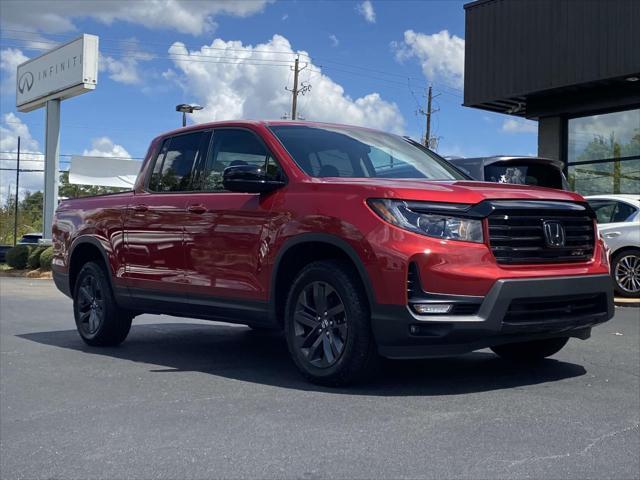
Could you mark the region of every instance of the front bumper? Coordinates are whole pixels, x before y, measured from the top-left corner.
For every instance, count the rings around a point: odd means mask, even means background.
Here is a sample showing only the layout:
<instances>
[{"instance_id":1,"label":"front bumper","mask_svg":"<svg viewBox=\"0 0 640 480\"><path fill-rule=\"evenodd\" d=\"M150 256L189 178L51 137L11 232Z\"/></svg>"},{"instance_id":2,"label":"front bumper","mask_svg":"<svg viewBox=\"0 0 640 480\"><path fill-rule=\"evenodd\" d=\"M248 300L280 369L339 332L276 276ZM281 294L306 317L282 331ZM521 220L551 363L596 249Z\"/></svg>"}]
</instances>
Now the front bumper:
<instances>
[{"instance_id":1,"label":"front bumper","mask_svg":"<svg viewBox=\"0 0 640 480\"><path fill-rule=\"evenodd\" d=\"M372 326L380 354L390 358L419 358L456 355L500 344L564 336L586 339L590 336L590 328L613 317L614 309L612 284L609 275L554 277L528 279L504 279L496 281L486 296L478 299L480 303L476 315L418 315L412 312L408 306L392 305L376 305L372 310Z\"/></svg>"}]
</instances>

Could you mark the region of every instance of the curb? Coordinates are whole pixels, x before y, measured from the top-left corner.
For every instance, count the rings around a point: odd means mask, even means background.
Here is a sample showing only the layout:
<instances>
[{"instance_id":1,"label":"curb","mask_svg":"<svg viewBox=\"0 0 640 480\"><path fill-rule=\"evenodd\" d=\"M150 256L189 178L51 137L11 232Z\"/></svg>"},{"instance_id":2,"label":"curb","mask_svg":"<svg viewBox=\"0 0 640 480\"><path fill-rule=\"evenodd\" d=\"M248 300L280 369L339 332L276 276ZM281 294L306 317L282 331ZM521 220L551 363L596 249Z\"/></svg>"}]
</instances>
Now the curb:
<instances>
[{"instance_id":1,"label":"curb","mask_svg":"<svg viewBox=\"0 0 640 480\"><path fill-rule=\"evenodd\" d=\"M614 301L615 306L626 307L633 307L637 308L640 307L640 299L630 298L616 297L615 296Z\"/></svg>"}]
</instances>

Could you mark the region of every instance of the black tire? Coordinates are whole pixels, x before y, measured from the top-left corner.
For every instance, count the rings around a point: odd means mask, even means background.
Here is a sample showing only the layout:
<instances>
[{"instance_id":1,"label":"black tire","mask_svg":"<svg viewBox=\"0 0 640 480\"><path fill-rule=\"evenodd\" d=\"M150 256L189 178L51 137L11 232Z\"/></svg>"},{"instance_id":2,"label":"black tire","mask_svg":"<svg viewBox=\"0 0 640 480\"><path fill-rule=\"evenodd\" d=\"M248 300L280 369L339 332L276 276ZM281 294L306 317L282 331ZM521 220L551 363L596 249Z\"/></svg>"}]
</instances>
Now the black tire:
<instances>
[{"instance_id":1,"label":"black tire","mask_svg":"<svg viewBox=\"0 0 640 480\"><path fill-rule=\"evenodd\" d=\"M343 386L361 381L372 374L378 359L377 351L370 324L370 312L367 298L357 275L349 266L337 261L320 261L309 264L298 274L288 294L285 311L285 334L291 357L303 376L313 383L328 386ZM317 300L324 295L324 301Z\"/></svg>"},{"instance_id":2,"label":"black tire","mask_svg":"<svg viewBox=\"0 0 640 480\"><path fill-rule=\"evenodd\" d=\"M96 262L89 262L82 266L74 286L73 306L76 325L79 334L85 343L92 346L117 346L125 340L130 330L133 315L129 312L118 307L115 301L109 280L103 267Z\"/></svg>"},{"instance_id":3,"label":"black tire","mask_svg":"<svg viewBox=\"0 0 640 480\"><path fill-rule=\"evenodd\" d=\"M512 343L491 347L491 350L502 358L507 360L525 363L538 361L553 355L561 350L567 344L569 337L554 338L530 341L526 342Z\"/></svg>"},{"instance_id":4,"label":"black tire","mask_svg":"<svg viewBox=\"0 0 640 480\"><path fill-rule=\"evenodd\" d=\"M630 298L640 298L640 250L634 249L628 249L618 253L613 256L611 264L611 273L615 292L618 296Z\"/></svg>"}]
</instances>

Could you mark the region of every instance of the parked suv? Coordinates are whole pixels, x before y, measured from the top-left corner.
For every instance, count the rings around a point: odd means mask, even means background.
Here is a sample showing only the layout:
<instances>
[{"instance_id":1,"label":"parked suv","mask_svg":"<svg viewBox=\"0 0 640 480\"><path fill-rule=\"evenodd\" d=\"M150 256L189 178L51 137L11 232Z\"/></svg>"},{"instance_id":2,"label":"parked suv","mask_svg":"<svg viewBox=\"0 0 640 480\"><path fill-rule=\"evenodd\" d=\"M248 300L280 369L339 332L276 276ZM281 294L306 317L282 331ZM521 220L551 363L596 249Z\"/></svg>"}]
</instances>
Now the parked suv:
<instances>
[{"instance_id":1,"label":"parked suv","mask_svg":"<svg viewBox=\"0 0 640 480\"><path fill-rule=\"evenodd\" d=\"M76 326L84 342L96 346L120 344L128 334L133 316L145 313L167 314L247 324L254 328L283 329L291 356L302 374L314 382L331 385L349 384L371 373L377 357L408 358L453 355L488 347L502 357L519 361L540 359L557 353L571 337L588 339L592 327L613 317L612 291L605 249L596 234L593 211L580 195L553 189L475 182L433 152L408 139L370 129L313 123L240 121L204 124L163 134L152 142L133 192L63 201L58 208L53 229L55 281L59 289L73 298Z\"/></svg>"}]
</instances>

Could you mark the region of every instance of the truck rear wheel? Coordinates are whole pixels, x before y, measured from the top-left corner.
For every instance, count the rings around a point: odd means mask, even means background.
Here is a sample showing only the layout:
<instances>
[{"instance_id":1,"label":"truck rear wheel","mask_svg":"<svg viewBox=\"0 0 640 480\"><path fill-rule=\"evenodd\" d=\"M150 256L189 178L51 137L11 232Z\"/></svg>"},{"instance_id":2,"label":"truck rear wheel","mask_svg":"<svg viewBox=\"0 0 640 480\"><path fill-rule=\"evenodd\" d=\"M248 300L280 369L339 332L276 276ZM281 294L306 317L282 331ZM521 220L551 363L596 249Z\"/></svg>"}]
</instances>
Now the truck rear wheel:
<instances>
[{"instance_id":1,"label":"truck rear wheel","mask_svg":"<svg viewBox=\"0 0 640 480\"><path fill-rule=\"evenodd\" d=\"M299 273L288 294L285 312L285 333L289 350L294 362L303 375L313 383L330 386L341 386L357 382L372 373L373 365L377 358L377 352L371 328L368 302L358 278L353 270L343 263L336 261L319 261L310 264Z\"/></svg>"},{"instance_id":2,"label":"truck rear wheel","mask_svg":"<svg viewBox=\"0 0 640 480\"><path fill-rule=\"evenodd\" d=\"M555 338L507 344L491 347L491 350L502 358L516 362L530 362L539 360L553 355L561 350L565 346L569 339L568 337Z\"/></svg>"},{"instance_id":3,"label":"truck rear wheel","mask_svg":"<svg viewBox=\"0 0 640 480\"><path fill-rule=\"evenodd\" d=\"M118 307L115 301L109 280L105 271L100 265L94 262L88 262L81 269L75 283L73 300L74 314L77 330L84 342L92 346L114 346L123 342L128 335L133 317L130 313Z\"/></svg>"}]
</instances>

